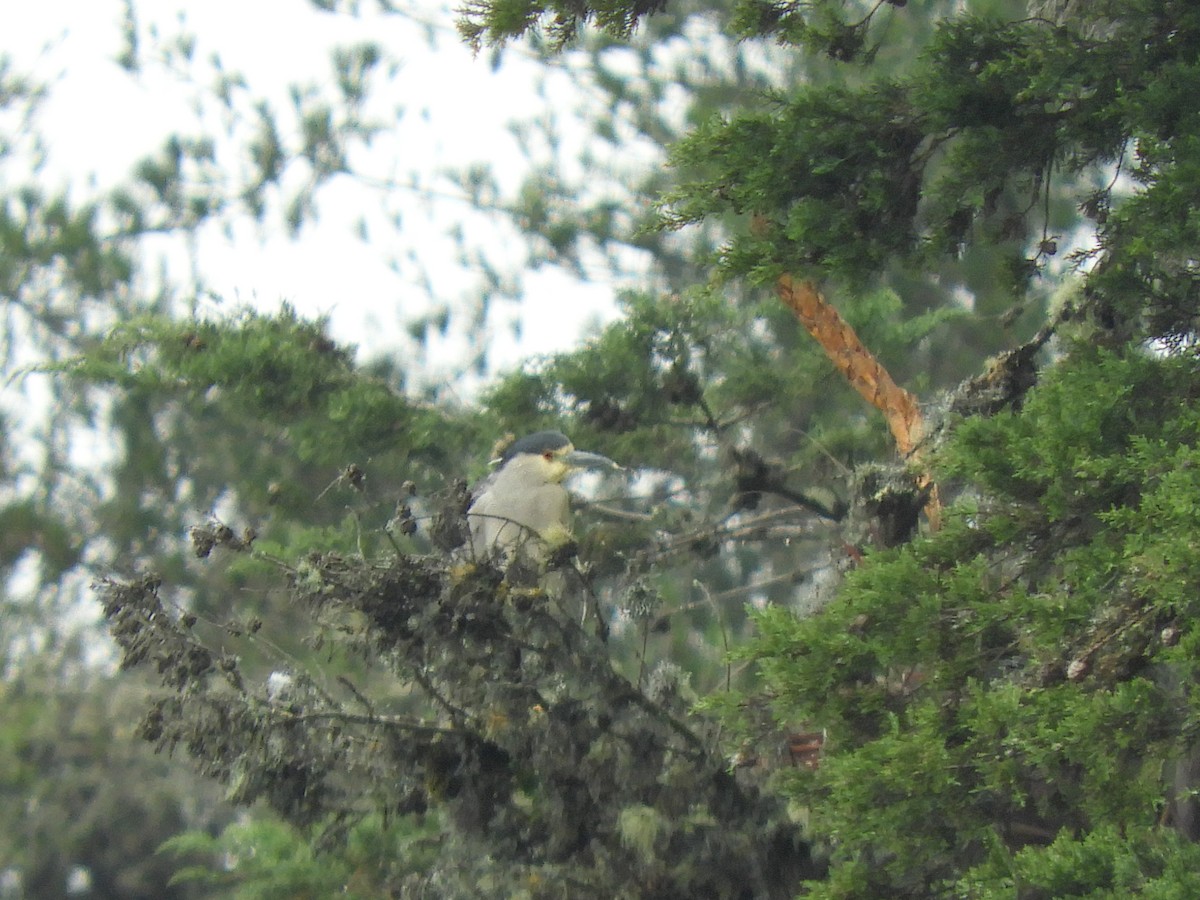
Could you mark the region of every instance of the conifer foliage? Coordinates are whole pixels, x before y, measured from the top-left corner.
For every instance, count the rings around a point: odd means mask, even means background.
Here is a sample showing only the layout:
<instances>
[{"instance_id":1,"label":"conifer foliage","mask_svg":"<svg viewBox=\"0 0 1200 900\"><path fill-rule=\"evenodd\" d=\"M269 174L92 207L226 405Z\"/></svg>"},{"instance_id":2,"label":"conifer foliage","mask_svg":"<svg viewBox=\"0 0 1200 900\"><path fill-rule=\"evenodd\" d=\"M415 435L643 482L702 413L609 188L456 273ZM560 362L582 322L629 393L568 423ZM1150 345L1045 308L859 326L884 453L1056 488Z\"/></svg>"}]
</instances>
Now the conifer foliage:
<instances>
[{"instance_id":1,"label":"conifer foliage","mask_svg":"<svg viewBox=\"0 0 1200 900\"><path fill-rule=\"evenodd\" d=\"M809 811L811 836L829 852L830 876L807 886L813 896L1184 896L1195 890L1194 805L1195 562L1196 330L1193 216L1198 118L1184 96L1199 75L1200 13L1193 3L1147 0L1131 3L971 4L937 22L913 64L897 72L878 68L906 4L738 3L731 27L849 63L843 81L784 89L759 107L710 119L675 148L680 184L663 205L663 225L673 228L722 217L730 231L717 263L721 274L768 286L782 279L825 278L851 308L862 288L906 265L931 270L989 244L1007 258L992 271L1018 298L1034 290L1067 239L1055 232L1052 207L1066 195L1084 215L1077 295L1049 312L1057 356L1034 388L1027 368L1048 330L963 387L925 439L947 506L944 527L906 545L858 558L834 599L812 616L776 604L753 616L759 634L738 654L759 666L762 687L712 701L755 736L760 714L786 727L826 730L821 764L787 771L782 790Z\"/></svg>"},{"instance_id":2,"label":"conifer foliage","mask_svg":"<svg viewBox=\"0 0 1200 900\"><path fill-rule=\"evenodd\" d=\"M557 50L600 29L599 43L677 38L692 16L747 44L770 45L800 75L690 111L690 132L671 147L671 184L657 182L649 231L620 238L661 253L654 286L622 297L622 318L577 351L555 355L497 382L479 410L404 396L398 366L361 367L323 329L288 312L207 322L137 315L49 367L67 383L106 395L126 443L113 466L116 495L89 512L110 545L96 592L126 668L144 671L156 686L138 733L163 751L186 755L257 819L170 842L177 852L233 862L185 869L193 881L270 897L335 890L362 897L1046 897L1198 894L1198 740L1200 432L1196 302L1200 149L1200 11L1191 0L739 1L728 11L653 3L475 0L462 10L462 35L479 49L548 32ZM605 477L580 508L585 526L538 571L472 555L463 543L468 491L496 437L551 426L624 463L636 478ZM197 505L213 510L182 548L170 535Z\"/></svg>"}]
</instances>

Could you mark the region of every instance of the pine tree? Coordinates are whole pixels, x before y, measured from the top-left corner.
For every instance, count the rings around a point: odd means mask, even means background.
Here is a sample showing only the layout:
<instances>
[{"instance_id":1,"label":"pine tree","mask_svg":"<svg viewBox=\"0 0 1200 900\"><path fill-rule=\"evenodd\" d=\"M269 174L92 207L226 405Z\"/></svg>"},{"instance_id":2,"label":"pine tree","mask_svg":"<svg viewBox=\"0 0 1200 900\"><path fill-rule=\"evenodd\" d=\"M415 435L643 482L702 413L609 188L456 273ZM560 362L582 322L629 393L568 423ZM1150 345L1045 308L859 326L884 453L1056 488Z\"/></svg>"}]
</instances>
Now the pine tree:
<instances>
[{"instance_id":1,"label":"pine tree","mask_svg":"<svg viewBox=\"0 0 1200 900\"><path fill-rule=\"evenodd\" d=\"M1060 248L1055 197L1070 196L1089 221L1095 240L1075 255L1080 281L1033 339L1001 356L933 411L920 452L949 500L944 527L915 542L867 554L820 613L801 616L781 604L754 615L760 634L740 655L760 668L762 687L710 700L759 741L763 717L777 726L825 730L821 765L780 775L785 793L808 810L813 837L829 851L830 877L808 887L817 896L1106 896L1145 892L1184 896L1195 890L1191 764L1194 724L1189 603L1192 470L1195 313L1187 258L1193 117L1183 97L1194 79L1197 14L1188 3L1049 4L1008 19L986 9L940 22L911 70L779 93L772 106L729 116L697 129L674 153L686 176L665 207L672 226L741 216L719 260L722 273L773 289L785 302L797 279L821 278L848 312L863 291L903 266L937 271L975 246L994 246L1008 259L1004 281L1018 303ZM766 35L850 62L876 59L898 10L746 3L733 16L747 34ZM545 16L554 34L570 36L589 20L623 35L651 9L538 6L518 23L499 2L472 8L469 34L503 41ZM1057 358L1035 388L1037 353L1056 330ZM879 519L876 538L893 534Z\"/></svg>"},{"instance_id":2,"label":"pine tree","mask_svg":"<svg viewBox=\"0 0 1200 900\"><path fill-rule=\"evenodd\" d=\"M98 592L127 665L152 668L163 687L138 730L161 749L183 748L239 802L261 801L320 848L342 847L333 875L264 818L217 841L177 840L176 848L213 853L250 842L296 864L241 872L246 890L342 881L365 896L435 890L441 895L752 896L1042 896L1192 893L1196 858L1190 792L1195 433L1191 210L1198 14L1182 1L1014 4L782 3L746 1L717 20L732 38L776 44L793 77L764 90L708 94L673 153L651 234L639 236L611 205L573 205L532 183L511 210L554 260L580 259L584 245L651 247L658 285L624 296L623 318L590 343L501 380L478 413L399 394L393 372L364 370L317 325L286 314L210 323L149 316L129 322L60 367L67 383L111 392L130 441L109 515L144 571L106 576ZM492 437L550 425L642 472L635 498L611 482L585 513L577 555L556 559L566 579L614 614L611 637L502 570L454 555L464 501L458 479L479 475ZM495 3L467 8L463 32L480 46L517 39L541 22L558 48L600 25L599 50L632 36L647 55L704 13L637 5ZM194 521L189 548L161 536L187 517L184 481L231 520Z\"/></svg>"}]
</instances>

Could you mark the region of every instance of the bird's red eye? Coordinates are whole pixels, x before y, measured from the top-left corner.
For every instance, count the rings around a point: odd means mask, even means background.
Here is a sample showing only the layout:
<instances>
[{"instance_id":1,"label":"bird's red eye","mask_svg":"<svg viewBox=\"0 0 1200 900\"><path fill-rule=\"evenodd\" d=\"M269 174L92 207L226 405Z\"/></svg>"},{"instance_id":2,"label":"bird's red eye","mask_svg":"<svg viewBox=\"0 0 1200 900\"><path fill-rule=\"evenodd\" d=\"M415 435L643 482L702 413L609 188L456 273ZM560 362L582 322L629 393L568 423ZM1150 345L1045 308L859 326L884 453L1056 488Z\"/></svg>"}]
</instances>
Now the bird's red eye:
<instances>
[{"instance_id":1,"label":"bird's red eye","mask_svg":"<svg viewBox=\"0 0 1200 900\"><path fill-rule=\"evenodd\" d=\"M543 453L543 458L548 462L553 460L553 454L550 450Z\"/></svg>"}]
</instances>

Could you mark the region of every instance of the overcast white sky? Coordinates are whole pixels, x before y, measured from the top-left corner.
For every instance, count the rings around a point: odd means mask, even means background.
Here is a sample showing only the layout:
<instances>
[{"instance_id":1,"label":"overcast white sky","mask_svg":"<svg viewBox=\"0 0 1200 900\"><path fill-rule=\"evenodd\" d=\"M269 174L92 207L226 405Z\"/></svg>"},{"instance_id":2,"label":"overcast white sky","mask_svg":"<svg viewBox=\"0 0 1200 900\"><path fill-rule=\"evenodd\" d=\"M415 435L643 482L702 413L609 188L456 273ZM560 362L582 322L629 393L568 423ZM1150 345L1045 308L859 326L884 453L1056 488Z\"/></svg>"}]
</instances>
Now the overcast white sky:
<instances>
[{"instance_id":1,"label":"overcast white sky","mask_svg":"<svg viewBox=\"0 0 1200 900\"><path fill-rule=\"evenodd\" d=\"M288 84L313 82L329 74L328 48L364 40L377 41L400 65L396 79L381 86L371 112L387 120L402 106L396 128L354 162L377 177L406 177L410 170L434 184L440 168L488 161L509 185L517 184L527 164L507 128L509 121L570 111L582 101L569 80L550 71L546 97L535 93L535 81L549 70L516 48L497 70L484 55L475 59L454 33L452 8L431 0L414 3L435 40L431 48L422 23L398 16L381 16L364 7L361 18L321 13L304 0L211 0L143 0L136 5L146 54L141 78L133 77L114 62L124 45L122 0L0 0L0 53L10 54L16 69L50 85L50 97L37 121L51 152L45 176L72 184L82 195L90 182L103 189L124 181L135 161L155 151L169 132L219 131L222 123L211 115L201 124L192 105L197 92L154 59L145 31L195 33L197 69L206 72L210 56L218 53L226 70L243 72L252 89L286 111ZM336 338L359 346L365 354L404 352L402 323L428 309L429 300L401 259L398 272L387 265L403 248L380 245L385 214L400 213L406 226L399 239L414 242L418 258L436 273L436 298L452 306L471 293L472 273L461 271L443 234L461 215L471 237L501 251L507 235L455 203L432 209L410 196L382 196L349 183L327 187L319 196L320 222L291 241L270 223L266 231L249 222L236 223L231 236L214 229L203 235L195 256L201 275L228 306L241 303L271 310L285 299L307 315L329 314ZM524 356L567 348L595 323L613 318L616 283L582 284L553 270L528 275L528 298L522 305L506 304L496 311L491 357L496 368L514 367ZM433 351L434 373L465 348L453 330ZM156 247L179 277L186 276L188 261L178 245ZM354 224L362 217L372 224L370 244L353 237ZM508 336L510 321L520 323L520 342ZM644 165L659 164L647 153Z\"/></svg>"}]
</instances>

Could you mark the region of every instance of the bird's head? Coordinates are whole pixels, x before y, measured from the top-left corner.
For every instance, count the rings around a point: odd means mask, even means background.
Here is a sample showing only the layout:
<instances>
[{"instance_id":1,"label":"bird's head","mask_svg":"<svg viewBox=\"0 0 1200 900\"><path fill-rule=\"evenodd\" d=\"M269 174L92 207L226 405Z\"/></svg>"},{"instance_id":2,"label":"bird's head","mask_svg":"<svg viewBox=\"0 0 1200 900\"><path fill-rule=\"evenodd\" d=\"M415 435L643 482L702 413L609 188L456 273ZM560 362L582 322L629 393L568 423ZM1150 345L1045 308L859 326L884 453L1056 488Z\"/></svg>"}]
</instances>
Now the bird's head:
<instances>
[{"instance_id":1,"label":"bird's head","mask_svg":"<svg viewBox=\"0 0 1200 900\"><path fill-rule=\"evenodd\" d=\"M568 438L559 431L542 431L520 438L508 446L498 460L501 470L515 466L525 472L531 481L545 483L560 483L571 471L579 469L622 469L612 460L599 454L577 450Z\"/></svg>"}]
</instances>

